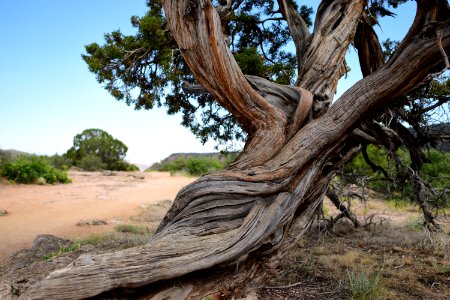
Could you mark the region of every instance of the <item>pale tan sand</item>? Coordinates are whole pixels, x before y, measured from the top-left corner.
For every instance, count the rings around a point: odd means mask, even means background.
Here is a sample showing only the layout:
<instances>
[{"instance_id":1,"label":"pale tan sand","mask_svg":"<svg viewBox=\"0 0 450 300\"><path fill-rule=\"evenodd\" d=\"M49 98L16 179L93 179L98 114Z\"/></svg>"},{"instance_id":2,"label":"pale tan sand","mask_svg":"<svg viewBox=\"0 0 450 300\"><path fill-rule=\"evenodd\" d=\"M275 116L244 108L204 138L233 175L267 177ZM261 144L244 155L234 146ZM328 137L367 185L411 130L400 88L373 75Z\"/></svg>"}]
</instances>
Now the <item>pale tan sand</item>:
<instances>
[{"instance_id":1,"label":"pale tan sand","mask_svg":"<svg viewBox=\"0 0 450 300\"><path fill-rule=\"evenodd\" d=\"M8 214L0 217L0 261L4 260L15 251L23 248L30 247L37 234L49 234L69 238L82 238L92 234L111 231L117 223L127 223L130 216L139 214L140 207L163 200L173 200L179 190L196 179L171 175L167 173L145 173L145 179L138 179L125 172L116 172L116 176L104 176L99 172L70 172L69 175L73 182L69 184L49 185L28 185L0 183L0 209L7 210ZM97 226L76 226L79 221L98 220L105 220L109 225Z\"/></svg>"}]
</instances>

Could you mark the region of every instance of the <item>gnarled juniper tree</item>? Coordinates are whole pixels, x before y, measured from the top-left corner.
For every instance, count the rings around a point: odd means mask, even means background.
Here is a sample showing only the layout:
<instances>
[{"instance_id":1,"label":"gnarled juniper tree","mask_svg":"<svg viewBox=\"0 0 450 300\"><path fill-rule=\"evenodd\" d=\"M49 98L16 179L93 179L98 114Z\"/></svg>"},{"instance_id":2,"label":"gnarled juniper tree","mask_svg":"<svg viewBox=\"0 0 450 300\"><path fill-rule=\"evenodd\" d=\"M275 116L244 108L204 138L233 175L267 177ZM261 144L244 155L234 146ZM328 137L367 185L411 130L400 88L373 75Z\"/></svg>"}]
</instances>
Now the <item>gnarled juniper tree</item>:
<instances>
[{"instance_id":1,"label":"gnarled juniper tree","mask_svg":"<svg viewBox=\"0 0 450 300\"><path fill-rule=\"evenodd\" d=\"M414 177L423 160L419 151L413 150L414 142L408 138L421 137L424 142L427 136L419 126L417 136L406 133L403 120L414 123L414 118L448 101L424 101L416 110L413 93L449 66L450 34L449 6L446 0L418 0L415 20L405 37L387 61L374 29L378 16L391 14L389 9L407 1L323 0L317 10L312 31L311 9L291 0L266 1L252 0L150 0L147 16L131 19L139 31L135 36L124 36L119 31L106 35L106 45L90 44L84 58L98 78L115 97L139 108L150 108L156 104L166 106L169 113L182 112L184 124L201 138L216 137L223 140L245 137L245 147L236 161L223 171L203 177L180 191L150 242L144 246L107 254L82 256L66 269L54 272L26 292L22 297L47 299L91 297L117 288L125 288L173 286L172 279L182 282L185 288L174 292L185 295L202 291L239 291L244 294L265 281L272 274L278 263L305 231L322 199L335 172L357 152L361 144L374 143L393 149L405 143L415 161L409 172ZM351 43L357 48L362 72L364 77L331 105L338 81L347 71L345 55ZM295 46L295 53L291 53L286 46L290 40ZM418 180L418 192L423 191L424 185Z\"/></svg>"}]
</instances>

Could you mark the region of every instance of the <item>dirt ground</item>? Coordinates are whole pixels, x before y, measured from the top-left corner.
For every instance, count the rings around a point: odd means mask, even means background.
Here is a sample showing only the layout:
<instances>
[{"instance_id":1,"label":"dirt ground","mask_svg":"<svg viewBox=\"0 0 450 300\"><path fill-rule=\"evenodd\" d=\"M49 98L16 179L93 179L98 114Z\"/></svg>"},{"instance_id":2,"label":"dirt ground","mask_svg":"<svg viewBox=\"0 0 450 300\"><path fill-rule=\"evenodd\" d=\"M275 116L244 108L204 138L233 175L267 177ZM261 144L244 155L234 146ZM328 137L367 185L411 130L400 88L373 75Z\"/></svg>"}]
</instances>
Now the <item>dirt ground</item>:
<instances>
[{"instance_id":1,"label":"dirt ground","mask_svg":"<svg viewBox=\"0 0 450 300\"><path fill-rule=\"evenodd\" d=\"M115 225L127 222L130 217L139 214L140 208L164 200L173 200L177 192L184 186L192 182L194 178L172 176L168 173L137 173L115 172L113 176L104 176L112 174L97 172L82 172L70 171L69 176L72 180L72 184L44 185L33 185L11 184L4 181L0 183L0 210L7 210L7 216L0 216L0 263L16 250L30 247L37 234L49 234L71 239L82 238L94 234L112 231ZM107 225L94 226L90 225L80 226L84 223L96 220L106 221Z\"/></svg>"}]
</instances>

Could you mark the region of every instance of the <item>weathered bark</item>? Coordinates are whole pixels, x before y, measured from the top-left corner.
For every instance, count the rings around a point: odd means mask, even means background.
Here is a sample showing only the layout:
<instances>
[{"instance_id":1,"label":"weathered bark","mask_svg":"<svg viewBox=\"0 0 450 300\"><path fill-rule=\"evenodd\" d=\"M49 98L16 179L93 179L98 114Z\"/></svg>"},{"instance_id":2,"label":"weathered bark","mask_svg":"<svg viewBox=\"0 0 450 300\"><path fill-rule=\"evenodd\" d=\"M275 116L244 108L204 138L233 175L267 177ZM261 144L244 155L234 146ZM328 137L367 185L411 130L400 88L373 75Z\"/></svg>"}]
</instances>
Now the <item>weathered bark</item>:
<instances>
[{"instance_id":1,"label":"weathered bark","mask_svg":"<svg viewBox=\"0 0 450 300\"><path fill-rule=\"evenodd\" d=\"M310 41L309 40L310 36L308 28L306 23L296 9L292 5L288 0L278 0L278 4L281 12L284 18L289 25L289 29L295 45L296 46L297 64L298 72L300 73L302 66L305 52L307 45Z\"/></svg>"},{"instance_id":2,"label":"weathered bark","mask_svg":"<svg viewBox=\"0 0 450 300\"><path fill-rule=\"evenodd\" d=\"M308 226L325 192L331 177L338 167L352 156L356 147L346 140L370 113L411 89L429 74L443 67L442 49L446 52L450 51L450 29L446 1L418 1L418 13L412 29L396 54L387 64L354 85L327 111L322 107L314 120L308 121L313 96L328 102L332 99L338 80L344 73L344 54L353 38L362 13L364 1L324 1L318 11L315 30L310 46L306 50L296 87L276 85L266 80L243 76L227 46L221 27L221 19L209 0L167 0L163 2L169 25L187 63L200 84L233 114L250 136L245 149L237 161L224 171L205 176L181 190L150 243L144 246L102 255L84 255L65 269L54 272L22 295L22 299L76 299L89 297L118 288L137 288L145 285L156 286L165 280L181 277L199 270L224 269L223 274L199 281L205 287L217 290L238 287L245 292L263 282L288 250L292 247ZM230 265L239 269L240 276L232 276L228 269ZM438 23L442 50L438 45L434 28ZM191 281L194 286L192 293L200 289ZM263 266L268 269L259 273Z\"/></svg>"},{"instance_id":3,"label":"weathered bark","mask_svg":"<svg viewBox=\"0 0 450 300\"><path fill-rule=\"evenodd\" d=\"M323 115L330 105L336 91L338 80L347 72L347 68L345 64L345 55L349 45L353 40L355 32L355 27L360 20L363 10L363 6L365 1L361 0L354 1L342 0L334 1L322 1L319 7L314 27L315 29L310 43L307 48L296 85L305 88L315 95L314 112L315 117Z\"/></svg>"}]
</instances>

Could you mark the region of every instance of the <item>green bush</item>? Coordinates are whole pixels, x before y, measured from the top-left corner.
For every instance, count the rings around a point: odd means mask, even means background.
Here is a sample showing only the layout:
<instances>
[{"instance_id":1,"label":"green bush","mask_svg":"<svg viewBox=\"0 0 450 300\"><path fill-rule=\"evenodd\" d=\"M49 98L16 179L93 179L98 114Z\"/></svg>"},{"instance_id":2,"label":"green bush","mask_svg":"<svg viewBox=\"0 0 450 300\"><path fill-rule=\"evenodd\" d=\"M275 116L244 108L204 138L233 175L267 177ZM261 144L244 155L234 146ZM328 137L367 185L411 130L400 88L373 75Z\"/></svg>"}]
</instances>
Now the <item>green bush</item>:
<instances>
[{"instance_id":1,"label":"green bush","mask_svg":"<svg viewBox=\"0 0 450 300\"><path fill-rule=\"evenodd\" d=\"M55 169L46 158L37 156L30 156L28 157L21 157L13 161L2 164L0 167L1 174L9 180L19 183L41 183L39 184L48 183L69 183L70 180L65 172Z\"/></svg>"},{"instance_id":2,"label":"green bush","mask_svg":"<svg viewBox=\"0 0 450 300\"><path fill-rule=\"evenodd\" d=\"M137 165L132 164L128 164L127 169L126 167L126 171L132 172L137 171L139 171L139 167L135 166Z\"/></svg>"},{"instance_id":3,"label":"green bush","mask_svg":"<svg viewBox=\"0 0 450 300\"><path fill-rule=\"evenodd\" d=\"M101 158L98 157L94 155L87 155L80 159L77 164L78 167L86 171L95 171L99 170L104 169L106 168L106 164L102 162Z\"/></svg>"},{"instance_id":4,"label":"green bush","mask_svg":"<svg viewBox=\"0 0 450 300\"><path fill-rule=\"evenodd\" d=\"M73 165L73 161L69 158L64 155L60 155L56 154L55 155L47 157L47 158L52 166L60 170L64 170L65 171L69 170L72 165Z\"/></svg>"},{"instance_id":5,"label":"green bush","mask_svg":"<svg viewBox=\"0 0 450 300\"><path fill-rule=\"evenodd\" d=\"M139 169L138 167L123 160L120 160L107 166L108 170L125 171L138 171Z\"/></svg>"},{"instance_id":6,"label":"green bush","mask_svg":"<svg viewBox=\"0 0 450 300\"><path fill-rule=\"evenodd\" d=\"M180 157L175 160L171 162L167 163L158 163L156 170L155 167L156 163L153 167L154 170L160 171L171 172L172 174L177 173L184 173L191 176L200 176L217 171L223 169L227 165L228 161L221 161L216 158L210 157L191 157L187 158L183 157Z\"/></svg>"}]
</instances>

